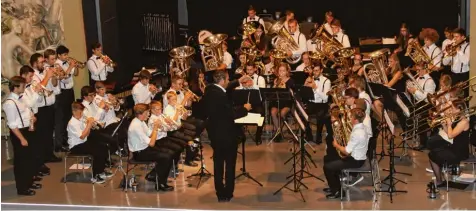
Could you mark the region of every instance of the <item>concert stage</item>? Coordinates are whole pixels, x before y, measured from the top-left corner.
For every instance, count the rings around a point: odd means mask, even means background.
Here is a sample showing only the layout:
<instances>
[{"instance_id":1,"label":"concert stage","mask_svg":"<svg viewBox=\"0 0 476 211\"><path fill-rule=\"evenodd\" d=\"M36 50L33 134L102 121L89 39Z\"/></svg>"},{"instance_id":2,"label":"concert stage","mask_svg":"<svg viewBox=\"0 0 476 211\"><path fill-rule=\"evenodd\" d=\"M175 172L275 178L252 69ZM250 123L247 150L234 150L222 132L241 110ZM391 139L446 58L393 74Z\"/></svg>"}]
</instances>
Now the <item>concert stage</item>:
<instances>
[{"instance_id":1,"label":"concert stage","mask_svg":"<svg viewBox=\"0 0 476 211\"><path fill-rule=\"evenodd\" d=\"M396 177L408 183L407 185L400 183L396 184L397 190L408 190L407 194L397 194L392 204L387 193L381 193L373 197L370 178L367 174L364 181L350 189L350 200L327 200L322 189L327 186L323 182L310 178L302 180L310 189L302 191L306 202L302 202L300 194L285 189L276 195L272 194L286 182L286 176L290 174L291 163L287 165L282 165L291 155L289 150L291 146L288 142L257 145L249 141L246 146L247 171L265 186L259 186L250 180L243 177L237 181L234 197L230 203L218 203L213 186L213 178L204 180L198 190L196 189L197 177L187 181L187 176L196 172L198 168L185 167L185 172L181 173L176 180L170 179L175 187L175 191L166 193L154 191L152 183L145 184L142 176L140 180L140 185L136 193L131 191L126 193L118 188L121 176L117 175L103 185L93 185L79 173L75 174L71 169L68 176L71 182L63 184L64 163L49 163L52 174L44 178L42 182L43 186L34 197L17 196L13 176L13 168L7 158L5 140L2 141L2 209L108 209L108 210L149 208L176 209L222 210L229 209L332 209L350 209L354 210L373 209L476 209L476 188L474 184L463 190L451 189L449 193L442 189L436 199L427 199L426 185L431 179L431 174L426 172L424 168L429 167L427 153L409 151L410 158L396 159L396 171L411 173L414 176L397 175ZM314 146L318 149L316 154L310 152L318 167L311 167L310 172L323 179L322 158L325 151L325 145ZM210 145L205 144L205 152L206 168L213 173ZM388 157L380 162L380 169L388 168ZM240 154L237 163L237 176L242 163ZM462 168L464 173L471 173L471 167ZM381 170L380 174L382 179L389 173ZM138 174L144 175L144 171L140 170ZM70 160L68 167L74 163ZM395 153L400 156L400 150ZM377 148L379 153L380 144Z\"/></svg>"}]
</instances>

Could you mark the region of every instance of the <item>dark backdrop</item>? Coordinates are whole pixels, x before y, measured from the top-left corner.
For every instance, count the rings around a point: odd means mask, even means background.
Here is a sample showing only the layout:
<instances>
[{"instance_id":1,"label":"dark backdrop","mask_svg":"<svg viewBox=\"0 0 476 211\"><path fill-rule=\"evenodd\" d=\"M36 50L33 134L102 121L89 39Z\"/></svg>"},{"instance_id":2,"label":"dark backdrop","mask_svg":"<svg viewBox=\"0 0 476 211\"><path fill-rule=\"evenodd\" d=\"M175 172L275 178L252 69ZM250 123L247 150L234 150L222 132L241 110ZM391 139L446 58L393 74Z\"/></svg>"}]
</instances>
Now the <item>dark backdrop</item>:
<instances>
[{"instance_id":1,"label":"dark backdrop","mask_svg":"<svg viewBox=\"0 0 476 211\"><path fill-rule=\"evenodd\" d=\"M188 0L189 22L190 27L195 30L207 29L214 32L226 33L232 35L236 34L236 30L243 18L247 16L247 10L249 5L253 5L257 10L258 15L264 8L269 13L274 15L275 11L281 11L283 15L286 9L290 9L294 11L299 22L305 21L308 16L312 16L314 21L321 23L324 21L324 15L326 11L332 10L336 18L340 19L344 30L350 37L353 46L358 45L358 37L392 37L398 34L400 24L404 22L408 23L413 34L417 34L422 27L429 27L434 28L440 32L440 35L443 39L443 29L447 26L456 27L458 23L459 4L459 0L433 0L429 1L421 0L334 0L330 1L316 0L275 1L255 0L241 0L237 1L219 0Z\"/></svg>"}]
</instances>

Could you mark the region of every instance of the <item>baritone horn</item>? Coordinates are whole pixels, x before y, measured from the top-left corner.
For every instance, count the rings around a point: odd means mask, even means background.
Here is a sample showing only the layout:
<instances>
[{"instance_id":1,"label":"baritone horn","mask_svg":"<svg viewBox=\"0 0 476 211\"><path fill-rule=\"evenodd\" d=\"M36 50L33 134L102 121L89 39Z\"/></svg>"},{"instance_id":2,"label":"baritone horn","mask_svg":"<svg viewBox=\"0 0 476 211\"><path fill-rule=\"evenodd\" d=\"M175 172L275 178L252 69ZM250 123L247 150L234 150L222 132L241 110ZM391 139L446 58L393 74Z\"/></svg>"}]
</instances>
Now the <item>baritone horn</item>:
<instances>
[{"instance_id":1,"label":"baritone horn","mask_svg":"<svg viewBox=\"0 0 476 211\"><path fill-rule=\"evenodd\" d=\"M368 82L376 83L384 85L388 83L388 79L386 74L386 70L388 66L387 56L390 52L389 48L385 48L370 53L369 56L371 58L372 62L374 68L370 68L367 72L365 67L364 70L364 75Z\"/></svg>"},{"instance_id":2,"label":"baritone horn","mask_svg":"<svg viewBox=\"0 0 476 211\"><path fill-rule=\"evenodd\" d=\"M275 48L285 52L288 50L292 51L300 49L299 48L299 46L294 39L289 33L287 29L284 26L284 21L278 21L272 25L268 31L268 34L276 40L273 45ZM290 57L286 57L287 62L291 64L295 64L299 62L301 59L301 55L293 55Z\"/></svg>"},{"instance_id":3,"label":"baritone horn","mask_svg":"<svg viewBox=\"0 0 476 211\"><path fill-rule=\"evenodd\" d=\"M176 75L184 77L189 69L191 68L191 56L195 53L195 49L189 46L183 46L175 48L174 48L168 53L171 58L169 66L172 76Z\"/></svg>"},{"instance_id":4,"label":"baritone horn","mask_svg":"<svg viewBox=\"0 0 476 211\"><path fill-rule=\"evenodd\" d=\"M222 44L228 37L228 35L224 34L213 34L203 39L204 47L201 54L202 58L205 68L206 71L209 71L218 69L222 64L224 60L224 52Z\"/></svg>"}]
</instances>

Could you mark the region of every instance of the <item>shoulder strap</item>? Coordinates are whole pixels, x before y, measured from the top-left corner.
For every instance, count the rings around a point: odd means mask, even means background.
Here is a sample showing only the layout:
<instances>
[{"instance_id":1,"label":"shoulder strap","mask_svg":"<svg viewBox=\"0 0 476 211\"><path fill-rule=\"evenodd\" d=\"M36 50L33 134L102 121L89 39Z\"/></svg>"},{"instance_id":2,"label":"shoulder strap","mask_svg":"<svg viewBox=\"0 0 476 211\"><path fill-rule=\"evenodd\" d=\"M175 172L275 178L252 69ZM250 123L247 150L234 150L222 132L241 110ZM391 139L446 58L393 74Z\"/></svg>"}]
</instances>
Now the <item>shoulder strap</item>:
<instances>
[{"instance_id":1,"label":"shoulder strap","mask_svg":"<svg viewBox=\"0 0 476 211\"><path fill-rule=\"evenodd\" d=\"M320 90L324 91L324 87L325 83L329 80L326 78L323 83L322 85L322 89Z\"/></svg>"},{"instance_id":2,"label":"shoulder strap","mask_svg":"<svg viewBox=\"0 0 476 211\"><path fill-rule=\"evenodd\" d=\"M430 78L429 78L427 79L426 79L424 83L422 89L423 87L423 91L425 91L425 87L428 80L429 82Z\"/></svg>"},{"instance_id":3,"label":"shoulder strap","mask_svg":"<svg viewBox=\"0 0 476 211\"><path fill-rule=\"evenodd\" d=\"M430 58L432 61L433 57L435 50L439 47L435 47L431 54Z\"/></svg>"},{"instance_id":4,"label":"shoulder strap","mask_svg":"<svg viewBox=\"0 0 476 211\"><path fill-rule=\"evenodd\" d=\"M463 52L464 54L467 48L468 46L469 48L469 42L464 49Z\"/></svg>"},{"instance_id":5,"label":"shoulder strap","mask_svg":"<svg viewBox=\"0 0 476 211\"><path fill-rule=\"evenodd\" d=\"M23 127L25 127L23 120L21 116L20 110L19 109L16 103L13 99L6 99L12 101L14 104L16 108L21 121Z\"/></svg>"}]
</instances>

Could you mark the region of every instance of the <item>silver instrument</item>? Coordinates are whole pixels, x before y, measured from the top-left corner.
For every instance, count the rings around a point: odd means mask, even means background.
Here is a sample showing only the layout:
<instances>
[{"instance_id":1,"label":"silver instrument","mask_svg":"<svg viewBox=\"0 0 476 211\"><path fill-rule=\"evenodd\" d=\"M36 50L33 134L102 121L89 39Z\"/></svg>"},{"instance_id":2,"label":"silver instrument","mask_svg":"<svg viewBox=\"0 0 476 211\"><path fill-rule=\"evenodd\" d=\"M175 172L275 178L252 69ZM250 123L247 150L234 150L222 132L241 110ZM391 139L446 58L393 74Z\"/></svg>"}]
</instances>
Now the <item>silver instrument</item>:
<instances>
[{"instance_id":1,"label":"silver instrument","mask_svg":"<svg viewBox=\"0 0 476 211\"><path fill-rule=\"evenodd\" d=\"M204 47L201 54L202 58L205 68L207 71L216 70L223 63L224 57L224 53L225 53L222 46L223 41L225 41L228 37L228 35L224 34L214 34L204 39Z\"/></svg>"},{"instance_id":2,"label":"silver instrument","mask_svg":"<svg viewBox=\"0 0 476 211\"><path fill-rule=\"evenodd\" d=\"M172 76L177 75L184 77L187 75L187 71L191 68L191 56L195 53L195 49L189 46L183 46L172 49L169 53L169 54L171 58L169 66Z\"/></svg>"}]
</instances>

